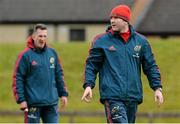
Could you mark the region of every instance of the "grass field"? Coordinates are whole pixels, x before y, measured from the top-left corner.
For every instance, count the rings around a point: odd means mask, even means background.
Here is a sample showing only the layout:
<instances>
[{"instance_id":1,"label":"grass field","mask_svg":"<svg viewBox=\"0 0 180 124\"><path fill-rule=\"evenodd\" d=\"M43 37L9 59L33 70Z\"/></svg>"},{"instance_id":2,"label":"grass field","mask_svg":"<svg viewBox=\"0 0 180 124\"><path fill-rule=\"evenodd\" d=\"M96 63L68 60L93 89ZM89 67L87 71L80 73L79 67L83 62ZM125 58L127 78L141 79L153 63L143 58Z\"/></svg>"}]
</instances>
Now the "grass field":
<instances>
[{"instance_id":1,"label":"grass field","mask_svg":"<svg viewBox=\"0 0 180 124\"><path fill-rule=\"evenodd\" d=\"M163 40L161 39L157 39L149 38L150 43L154 52L157 63L159 66L162 76L163 83L164 103L160 108L154 102L154 96L153 92L149 87L148 83L145 77L146 76L142 76L143 80L144 98L144 102L139 107L138 112L180 112L179 108L180 108L179 100L180 96L180 62L180 39L176 38L171 38ZM82 86L83 80L83 76L85 60L88 54L88 50L90 46L90 43L57 43L55 44L51 44L58 52L62 61L63 69L64 67L65 81L66 81L69 93L69 102L66 111L104 111L103 106L99 103L98 82L93 92L93 99L90 105L81 101L81 96L83 92ZM1 90L0 97L0 110L7 110L18 111L19 109L17 104L16 104L12 94L12 77L13 69L18 53L24 48L25 44L20 44L0 43L0 92ZM91 123L92 122L106 122L104 118L91 118L93 119L85 118L79 118L81 117L75 119L75 122L82 122L86 123L87 122ZM13 117L0 117L0 122L23 122L22 117L17 118ZM165 119L160 119L153 122L180 122L180 119L176 120L172 119L169 120ZM137 118L137 122L147 122L147 119L143 119ZM68 118L62 117L60 122L68 122Z\"/></svg>"}]
</instances>

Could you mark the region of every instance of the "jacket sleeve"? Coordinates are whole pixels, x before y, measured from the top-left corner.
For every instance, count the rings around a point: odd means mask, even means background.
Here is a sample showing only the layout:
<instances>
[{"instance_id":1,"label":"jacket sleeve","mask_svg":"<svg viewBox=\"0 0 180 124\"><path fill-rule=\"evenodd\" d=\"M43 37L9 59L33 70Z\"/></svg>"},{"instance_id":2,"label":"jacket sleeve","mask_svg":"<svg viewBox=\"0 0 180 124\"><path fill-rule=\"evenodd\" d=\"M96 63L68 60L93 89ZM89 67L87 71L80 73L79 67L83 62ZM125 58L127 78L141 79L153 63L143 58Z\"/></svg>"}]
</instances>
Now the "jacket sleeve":
<instances>
[{"instance_id":1,"label":"jacket sleeve","mask_svg":"<svg viewBox=\"0 0 180 124\"><path fill-rule=\"evenodd\" d=\"M154 56L151 49L150 45L147 41L146 43L143 47L143 58L142 65L144 74L147 76L149 83L150 87L154 90L158 88L162 88L161 79L161 77L159 69L155 61Z\"/></svg>"},{"instance_id":2,"label":"jacket sleeve","mask_svg":"<svg viewBox=\"0 0 180 124\"><path fill-rule=\"evenodd\" d=\"M59 97L66 96L68 96L67 88L66 88L64 80L64 76L62 67L60 63L60 61L56 53L56 64L55 75L57 86L58 93Z\"/></svg>"},{"instance_id":3,"label":"jacket sleeve","mask_svg":"<svg viewBox=\"0 0 180 124\"><path fill-rule=\"evenodd\" d=\"M92 45L89 51L89 55L86 60L84 79L84 81L83 88L87 88L85 87L89 86L93 89L95 86L95 82L97 74L103 63L103 56L104 56L102 48L98 46L100 45L97 44L98 41L96 40Z\"/></svg>"},{"instance_id":4,"label":"jacket sleeve","mask_svg":"<svg viewBox=\"0 0 180 124\"><path fill-rule=\"evenodd\" d=\"M12 87L13 89L13 93L15 97L16 101L18 104L24 101L27 101L25 100L24 91L24 85L26 72L27 66L27 62L25 58L26 57L20 54L18 57L17 61L16 61L13 77L13 83Z\"/></svg>"}]
</instances>

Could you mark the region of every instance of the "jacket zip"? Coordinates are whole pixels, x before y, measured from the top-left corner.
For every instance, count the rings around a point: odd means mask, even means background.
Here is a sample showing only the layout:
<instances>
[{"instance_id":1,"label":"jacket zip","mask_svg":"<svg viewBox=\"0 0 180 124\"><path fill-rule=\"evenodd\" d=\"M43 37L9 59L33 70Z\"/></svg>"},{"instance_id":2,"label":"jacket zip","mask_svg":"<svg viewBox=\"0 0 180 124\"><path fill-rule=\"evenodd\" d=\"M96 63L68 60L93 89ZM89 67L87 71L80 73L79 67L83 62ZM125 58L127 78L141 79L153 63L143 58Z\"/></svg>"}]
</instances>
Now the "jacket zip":
<instances>
[{"instance_id":1,"label":"jacket zip","mask_svg":"<svg viewBox=\"0 0 180 124\"><path fill-rule=\"evenodd\" d=\"M48 87L51 88L49 75L50 75L48 70L49 66L47 63L48 63L48 60L46 54L43 53L43 56L44 64L48 78ZM51 95L49 91L49 97ZM48 100L48 102L49 102L49 101Z\"/></svg>"},{"instance_id":2,"label":"jacket zip","mask_svg":"<svg viewBox=\"0 0 180 124\"><path fill-rule=\"evenodd\" d=\"M128 92L129 94L128 88L130 87L128 81L128 64L126 63L124 64L126 65L124 71L125 69L125 75L126 79L125 77L127 85L126 86L126 94L128 94L124 97L127 97L124 99L129 100L129 96ZM122 38L123 42L123 43L125 47L125 57L126 61L125 62L128 62L128 60L127 60L129 56L128 57L128 52L127 52L129 41L130 43L131 35L126 43Z\"/></svg>"}]
</instances>

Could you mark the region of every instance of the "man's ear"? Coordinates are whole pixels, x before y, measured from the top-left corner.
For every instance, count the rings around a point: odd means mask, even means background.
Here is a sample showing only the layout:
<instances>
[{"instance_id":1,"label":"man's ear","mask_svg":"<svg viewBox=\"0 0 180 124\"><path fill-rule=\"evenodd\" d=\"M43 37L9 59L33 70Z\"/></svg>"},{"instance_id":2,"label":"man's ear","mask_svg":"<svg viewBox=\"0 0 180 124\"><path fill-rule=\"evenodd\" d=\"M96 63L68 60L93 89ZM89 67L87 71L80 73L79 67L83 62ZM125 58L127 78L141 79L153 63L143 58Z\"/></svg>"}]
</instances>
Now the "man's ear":
<instances>
[{"instance_id":1,"label":"man's ear","mask_svg":"<svg viewBox=\"0 0 180 124\"><path fill-rule=\"evenodd\" d=\"M32 37L33 41L35 38L35 34L33 32Z\"/></svg>"}]
</instances>

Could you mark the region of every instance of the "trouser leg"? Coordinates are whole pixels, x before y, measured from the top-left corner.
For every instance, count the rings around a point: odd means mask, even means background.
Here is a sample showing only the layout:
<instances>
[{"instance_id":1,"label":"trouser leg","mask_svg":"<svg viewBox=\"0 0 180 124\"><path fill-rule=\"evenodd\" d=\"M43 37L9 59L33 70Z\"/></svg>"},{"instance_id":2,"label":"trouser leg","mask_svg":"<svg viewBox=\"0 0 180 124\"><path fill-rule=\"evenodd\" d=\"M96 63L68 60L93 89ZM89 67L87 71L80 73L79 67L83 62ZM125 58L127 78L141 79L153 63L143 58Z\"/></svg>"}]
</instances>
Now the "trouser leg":
<instances>
[{"instance_id":1,"label":"trouser leg","mask_svg":"<svg viewBox=\"0 0 180 124\"><path fill-rule=\"evenodd\" d=\"M53 105L55 106L44 106L42 110L42 119L43 123L58 123L59 119L58 105Z\"/></svg>"},{"instance_id":2,"label":"trouser leg","mask_svg":"<svg viewBox=\"0 0 180 124\"><path fill-rule=\"evenodd\" d=\"M36 107L29 107L28 109L30 110L28 112L24 112L24 122L27 123L40 123L40 109Z\"/></svg>"},{"instance_id":3,"label":"trouser leg","mask_svg":"<svg viewBox=\"0 0 180 124\"><path fill-rule=\"evenodd\" d=\"M107 119L107 122L110 123L128 123L128 120L126 111L126 107L124 103L120 101L110 100L106 100L104 105L105 107L105 111Z\"/></svg>"},{"instance_id":4,"label":"trouser leg","mask_svg":"<svg viewBox=\"0 0 180 124\"><path fill-rule=\"evenodd\" d=\"M127 105L126 109L127 107L127 112L128 122L131 123L135 123L137 110L138 106L138 103L136 102L128 102Z\"/></svg>"}]
</instances>

